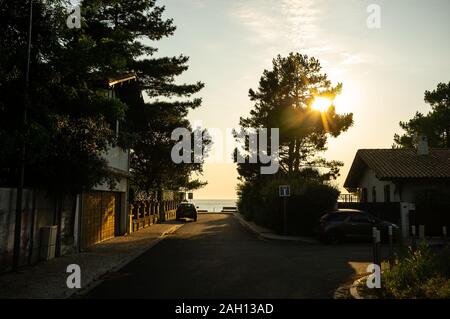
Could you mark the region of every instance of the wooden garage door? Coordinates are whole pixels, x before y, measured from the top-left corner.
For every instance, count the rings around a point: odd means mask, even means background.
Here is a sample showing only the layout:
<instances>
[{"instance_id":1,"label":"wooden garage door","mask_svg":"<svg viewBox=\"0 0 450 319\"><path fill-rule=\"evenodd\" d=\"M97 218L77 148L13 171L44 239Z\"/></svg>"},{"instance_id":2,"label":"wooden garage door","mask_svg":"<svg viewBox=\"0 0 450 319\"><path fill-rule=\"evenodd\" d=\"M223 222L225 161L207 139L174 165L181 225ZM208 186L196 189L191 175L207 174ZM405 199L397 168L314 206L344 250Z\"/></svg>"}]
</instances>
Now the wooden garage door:
<instances>
[{"instance_id":1,"label":"wooden garage door","mask_svg":"<svg viewBox=\"0 0 450 319\"><path fill-rule=\"evenodd\" d=\"M120 207L120 194L111 192L90 192L84 194L83 203L82 226L82 236L81 243L83 248L86 248L94 244L114 237L116 228L116 219L117 213Z\"/></svg>"}]
</instances>

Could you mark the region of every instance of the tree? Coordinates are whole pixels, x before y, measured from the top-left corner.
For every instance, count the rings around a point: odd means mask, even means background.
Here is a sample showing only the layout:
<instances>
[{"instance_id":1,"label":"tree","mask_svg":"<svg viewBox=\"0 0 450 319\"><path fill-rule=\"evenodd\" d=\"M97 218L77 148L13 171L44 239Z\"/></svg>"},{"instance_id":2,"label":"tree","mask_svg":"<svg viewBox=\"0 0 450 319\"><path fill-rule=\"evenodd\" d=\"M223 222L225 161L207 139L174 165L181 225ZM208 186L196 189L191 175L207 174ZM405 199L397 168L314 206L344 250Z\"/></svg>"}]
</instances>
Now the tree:
<instances>
[{"instance_id":1,"label":"tree","mask_svg":"<svg viewBox=\"0 0 450 319\"><path fill-rule=\"evenodd\" d=\"M17 178L17 165L19 157L18 146L23 140L26 146L26 186L44 188L61 196L68 193L79 192L107 179L108 175L106 163L101 154L114 142L114 133L111 127L112 122L123 115L125 105L117 101L112 101L102 94L90 82L96 72L87 72L79 65L78 73L70 72L78 68L71 59L74 56L82 56L78 50L76 54L69 45L72 34L65 24L67 16L65 2L57 0L35 0L33 4L33 26L31 56L30 96L31 104L28 110L28 120L24 128L21 123L21 106L23 102L24 74L29 15L28 2L4 2L0 8L1 55L0 70L0 144L0 163L2 184L15 186Z\"/></svg>"},{"instance_id":2,"label":"tree","mask_svg":"<svg viewBox=\"0 0 450 319\"><path fill-rule=\"evenodd\" d=\"M441 148L450 148L450 82L447 84L443 83L439 83L434 91L425 91L424 98L425 102L431 105L431 110L425 115L417 111L413 118L406 122L400 122L399 125L406 132L402 135L396 134L394 136L394 143L393 147L408 148L416 147L416 140L418 135L425 135L427 136L430 147Z\"/></svg>"},{"instance_id":3,"label":"tree","mask_svg":"<svg viewBox=\"0 0 450 319\"><path fill-rule=\"evenodd\" d=\"M341 163L336 161L328 161L316 155L326 149L326 143L329 136L337 137L354 123L352 114L338 115L333 104L324 112L313 109L312 104L317 97L324 97L332 100L342 91L342 83L333 87L325 74L321 73L321 65L317 59L296 53L291 53L286 57L278 56L273 62L273 70L264 70L257 92L250 88L249 95L250 99L256 103L248 118L240 118L240 124L244 133L257 128L279 128L280 136L280 145L279 156L281 171L287 174L296 174L305 168L320 167L329 169L325 176L329 178L335 177L338 173ZM245 179L254 179L258 174L259 164L240 163L238 167L239 174Z\"/></svg>"},{"instance_id":4,"label":"tree","mask_svg":"<svg viewBox=\"0 0 450 319\"><path fill-rule=\"evenodd\" d=\"M186 70L188 58L183 56L168 58L151 58L157 49L149 45L162 38L173 34L175 27L172 20L162 18L164 7L157 6L154 0L84 0L80 2L82 21L80 29L71 29L66 26L68 1L62 0L34 0L34 10L30 92L32 104L29 110L27 127L23 129L20 124L20 105L22 101L28 15L27 4L19 1L2 2L0 9L0 42L0 138L0 179L3 184L15 185L17 170L19 140L24 139L27 146L26 167L26 184L30 187L41 187L61 194L78 192L108 180L112 176L102 155L110 146L118 144L127 148L134 148L132 164L136 163L152 165L156 175L172 174L170 178L184 185L188 184L185 178L193 171L201 171L201 165L185 167L178 172L161 166L159 171L155 159L170 159L170 151L165 148L152 148L149 136L170 135L173 125L190 126L185 118L188 109L199 106L202 100L160 102L157 98L188 97L197 92L203 87L203 83L187 84L175 84L175 77ZM128 72L135 72L138 78L134 93L127 97L111 98L106 96L107 80ZM117 139L115 133L116 121L120 122L122 134ZM144 104L142 93L143 89L151 100Z\"/></svg>"},{"instance_id":5,"label":"tree","mask_svg":"<svg viewBox=\"0 0 450 319\"><path fill-rule=\"evenodd\" d=\"M122 127L123 133L120 144L131 149L131 179L135 188L147 192L164 188L171 189L199 187L204 184L197 180L190 180L192 173L202 173L203 160L199 163L174 164L170 157L171 149L175 142L171 140L171 132L180 126L193 131L186 117L189 110L200 107L202 100L198 98L188 99L194 94L200 91L205 85L200 82L189 84L175 84L176 77L188 69L188 57L182 55L174 57L152 57L158 49L152 46L153 42L172 35L175 30L172 19L162 19L163 7L157 6L155 1L143 0L114 1L98 0L83 0L82 5L82 12L86 26L82 34L72 41L75 47L79 45L79 38L88 44L89 55L94 59L93 65L102 65L106 67L99 70L103 77L111 76L116 72L125 72L134 71L138 77L136 83L127 89L119 90L119 98L127 104ZM105 55L103 52L113 52Z\"/></svg>"}]
</instances>

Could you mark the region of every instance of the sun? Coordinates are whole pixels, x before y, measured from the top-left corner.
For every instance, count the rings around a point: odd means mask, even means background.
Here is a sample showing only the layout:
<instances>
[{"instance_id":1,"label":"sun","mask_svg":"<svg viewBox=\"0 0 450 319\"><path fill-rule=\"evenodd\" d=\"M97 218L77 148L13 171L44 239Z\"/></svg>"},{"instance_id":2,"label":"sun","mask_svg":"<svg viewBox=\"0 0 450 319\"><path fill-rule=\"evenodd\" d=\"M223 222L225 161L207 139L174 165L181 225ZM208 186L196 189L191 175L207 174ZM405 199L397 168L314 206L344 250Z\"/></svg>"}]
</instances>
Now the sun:
<instances>
[{"instance_id":1,"label":"sun","mask_svg":"<svg viewBox=\"0 0 450 319\"><path fill-rule=\"evenodd\" d=\"M331 105L332 105L332 101L326 98L322 97L316 97L312 105L312 108L321 112L326 112Z\"/></svg>"}]
</instances>

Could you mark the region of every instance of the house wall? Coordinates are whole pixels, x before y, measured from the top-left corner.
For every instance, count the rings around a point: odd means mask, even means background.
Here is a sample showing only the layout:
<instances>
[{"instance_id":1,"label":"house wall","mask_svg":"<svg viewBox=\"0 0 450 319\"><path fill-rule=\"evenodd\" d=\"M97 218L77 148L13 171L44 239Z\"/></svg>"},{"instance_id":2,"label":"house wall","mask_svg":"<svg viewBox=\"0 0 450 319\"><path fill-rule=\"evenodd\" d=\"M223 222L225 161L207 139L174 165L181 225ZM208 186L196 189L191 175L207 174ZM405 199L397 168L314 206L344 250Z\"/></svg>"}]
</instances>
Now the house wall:
<instances>
[{"instance_id":1,"label":"house wall","mask_svg":"<svg viewBox=\"0 0 450 319\"><path fill-rule=\"evenodd\" d=\"M412 181L407 181L397 184L390 181L382 181L377 178L373 170L367 168L360 181L359 190L360 199L362 192L362 188L367 188L368 196L367 194L368 202L373 202L372 191L374 186L376 190L376 202L385 202L384 193L384 185L390 185L390 202L402 202L415 203L415 194L423 189L436 188L443 190L445 189L450 190L450 185L444 182L440 183L433 181L422 181L418 182Z\"/></svg>"},{"instance_id":2,"label":"house wall","mask_svg":"<svg viewBox=\"0 0 450 319\"><path fill-rule=\"evenodd\" d=\"M400 195L399 190L393 182L389 181L381 181L376 177L375 172L371 169L366 169L361 179L360 184L359 193L361 199L362 197L362 188L367 188L367 196L368 202L373 202L372 190L375 186L376 194L376 202L385 202L384 186L389 185L390 187L390 202L400 202Z\"/></svg>"},{"instance_id":3,"label":"house wall","mask_svg":"<svg viewBox=\"0 0 450 319\"><path fill-rule=\"evenodd\" d=\"M122 148L115 146L117 147L111 147L103 156L106 160L109 167L122 172L127 175L129 171L129 150L123 150ZM128 180L126 177L122 177L116 184L113 188L107 183L100 184L95 186L92 190L106 191L123 192L127 192L128 188Z\"/></svg>"},{"instance_id":4,"label":"house wall","mask_svg":"<svg viewBox=\"0 0 450 319\"><path fill-rule=\"evenodd\" d=\"M121 203L119 217L119 226L118 233L121 235L125 234L129 228L128 189L128 177L121 177L116 183L113 188L107 183L99 184L94 187L93 190L98 191L115 192L120 193L120 201ZM107 161L109 167L122 172L125 174L129 174L129 150L125 150L121 148L116 146L117 147L111 147L104 155L104 157Z\"/></svg>"},{"instance_id":5,"label":"house wall","mask_svg":"<svg viewBox=\"0 0 450 319\"><path fill-rule=\"evenodd\" d=\"M104 191L123 192L123 193L127 192L128 183L128 179L126 178L119 178L121 179L117 182L116 183L112 189L110 184L108 183L99 184L94 187L93 186L93 190L100 191Z\"/></svg>"},{"instance_id":6,"label":"house wall","mask_svg":"<svg viewBox=\"0 0 450 319\"><path fill-rule=\"evenodd\" d=\"M109 149L104 155L104 157L107 161L109 166L116 169L126 172L128 172L129 168L129 151L116 146Z\"/></svg>"},{"instance_id":7,"label":"house wall","mask_svg":"<svg viewBox=\"0 0 450 319\"><path fill-rule=\"evenodd\" d=\"M450 186L448 183L442 182L441 183L434 181L422 181L420 182L413 182L403 183L402 188L402 195L401 197L403 202L415 202L415 194L420 191L424 189L438 189L442 191L446 191L444 190L450 191Z\"/></svg>"}]
</instances>

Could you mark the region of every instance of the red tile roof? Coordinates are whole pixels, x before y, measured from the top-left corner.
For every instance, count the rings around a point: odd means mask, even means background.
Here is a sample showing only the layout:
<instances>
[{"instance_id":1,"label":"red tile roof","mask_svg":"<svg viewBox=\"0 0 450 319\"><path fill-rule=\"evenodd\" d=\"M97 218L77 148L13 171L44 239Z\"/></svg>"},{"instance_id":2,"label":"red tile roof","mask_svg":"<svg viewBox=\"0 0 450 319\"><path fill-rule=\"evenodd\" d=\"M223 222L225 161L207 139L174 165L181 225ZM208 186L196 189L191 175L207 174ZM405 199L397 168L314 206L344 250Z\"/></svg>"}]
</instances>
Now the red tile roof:
<instances>
[{"instance_id":1,"label":"red tile roof","mask_svg":"<svg viewBox=\"0 0 450 319\"><path fill-rule=\"evenodd\" d=\"M416 149L360 149L356 154L354 161L344 184L344 187L348 188L357 187L361 175L366 167L372 169L375 173L378 179L382 180L405 179L450 179L450 149L430 149L428 155L418 155Z\"/></svg>"}]
</instances>

